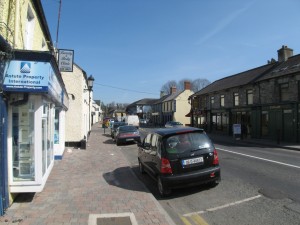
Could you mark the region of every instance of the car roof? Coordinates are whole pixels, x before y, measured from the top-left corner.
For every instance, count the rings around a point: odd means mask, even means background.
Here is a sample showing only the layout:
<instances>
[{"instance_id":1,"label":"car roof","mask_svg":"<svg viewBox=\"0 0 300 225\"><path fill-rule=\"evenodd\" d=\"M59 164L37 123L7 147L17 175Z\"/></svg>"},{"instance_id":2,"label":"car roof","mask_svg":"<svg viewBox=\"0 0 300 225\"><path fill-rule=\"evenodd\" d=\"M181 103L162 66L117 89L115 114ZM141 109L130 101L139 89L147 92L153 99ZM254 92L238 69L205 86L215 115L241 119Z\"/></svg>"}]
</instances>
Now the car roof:
<instances>
[{"instance_id":1,"label":"car roof","mask_svg":"<svg viewBox=\"0 0 300 225\"><path fill-rule=\"evenodd\" d=\"M175 134L183 133L194 132L204 132L204 129L197 128L193 127L175 127L171 128L161 128L153 130L153 133L156 133L162 136L169 136Z\"/></svg>"}]
</instances>

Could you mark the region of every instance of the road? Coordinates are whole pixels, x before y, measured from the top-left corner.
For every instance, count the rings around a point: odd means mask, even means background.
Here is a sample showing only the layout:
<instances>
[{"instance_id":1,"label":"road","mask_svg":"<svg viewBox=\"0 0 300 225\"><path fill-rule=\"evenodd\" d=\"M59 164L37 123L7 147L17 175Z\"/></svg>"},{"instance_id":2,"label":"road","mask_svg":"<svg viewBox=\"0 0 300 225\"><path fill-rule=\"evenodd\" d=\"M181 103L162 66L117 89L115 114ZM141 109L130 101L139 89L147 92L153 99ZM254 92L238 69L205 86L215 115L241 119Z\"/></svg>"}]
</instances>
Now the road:
<instances>
[{"instance_id":1,"label":"road","mask_svg":"<svg viewBox=\"0 0 300 225\"><path fill-rule=\"evenodd\" d=\"M131 164L133 170L138 177L145 185L168 213L176 224L183 224L187 225L198 224L221 225L225 224L238 225L249 224L254 225L279 224L300 225L300 152L296 151L273 148L246 146L237 146L223 145L215 143L220 159L222 181L216 188L210 188L205 186L176 190L173 193L169 198L160 198L155 184L148 175L139 174L137 156L137 145L131 144L120 146L121 151ZM141 129L143 135L148 129Z\"/></svg>"}]
</instances>

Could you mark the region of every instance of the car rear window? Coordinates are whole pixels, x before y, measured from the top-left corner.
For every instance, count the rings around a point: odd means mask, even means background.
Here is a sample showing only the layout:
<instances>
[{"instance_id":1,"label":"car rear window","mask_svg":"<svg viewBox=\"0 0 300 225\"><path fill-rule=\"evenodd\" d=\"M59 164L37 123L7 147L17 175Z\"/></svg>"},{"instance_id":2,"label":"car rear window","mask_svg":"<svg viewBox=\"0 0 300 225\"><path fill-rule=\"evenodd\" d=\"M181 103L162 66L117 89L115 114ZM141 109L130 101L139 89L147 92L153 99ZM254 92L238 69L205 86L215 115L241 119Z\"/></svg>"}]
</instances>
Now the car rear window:
<instances>
[{"instance_id":1,"label":"car rear window","mask_svg":"<svg viewBox=\"0 0 300 225\"><path fill-rule=\"evenodd\" d=\"M120 132L136 132L137 130L137 128L133 126L120 126L119 129Z\"/></svg>"},{"instance_id":2,"label":"car rear window","mask_svg":"<svg viewBox=\"0 0 300 225\"><path fill-rule=\"evenodd\" d=\"M195 133L189 133L177 134L169 137L164 141L166 151L171 154L175 154L188 152L196 150L208 149L212 149L212 144L209 138L203 133L193 132Z\"/></svg>"}]
</instances>

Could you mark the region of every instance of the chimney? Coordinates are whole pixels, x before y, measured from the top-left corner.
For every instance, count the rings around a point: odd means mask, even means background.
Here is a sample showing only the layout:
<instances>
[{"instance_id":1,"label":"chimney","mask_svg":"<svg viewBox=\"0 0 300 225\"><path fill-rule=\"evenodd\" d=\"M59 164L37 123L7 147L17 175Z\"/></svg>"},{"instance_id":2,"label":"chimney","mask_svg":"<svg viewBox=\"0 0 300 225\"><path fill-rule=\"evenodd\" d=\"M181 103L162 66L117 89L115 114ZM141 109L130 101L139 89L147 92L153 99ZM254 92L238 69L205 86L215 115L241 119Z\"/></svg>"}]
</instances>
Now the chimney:
<instances>
[{"instance_id":1,"label":"chimney","mask_svg":"<svg viewBox=\"0 0 300 225\"><path fill-rule=\"evenodd\" d=\"M172 86L170 89L170 94L172 94L176 93L177 89L176 86Z\"/></svg>"},{"instance_id":2,"label":"chimney","mask_svg":"<svg viewBox=\"0 0 300 225\"><path fill-rule=\"evenodd\" d=\"M189 81L184 81L184 90L191 90L191 82Z\"/></svg>"},{"instance_id":3,"label":"chimney","mask_svg":"<svg viewBox=\"0 0 300 225\"><path fill-rule=\"evenodd\" d=\"M293 56L293 49L288 48L288 47L283 45L282 48L277 51L278 53L278 62L282 62L286 61L289 57Z\"/></svg>"}]
</instances>

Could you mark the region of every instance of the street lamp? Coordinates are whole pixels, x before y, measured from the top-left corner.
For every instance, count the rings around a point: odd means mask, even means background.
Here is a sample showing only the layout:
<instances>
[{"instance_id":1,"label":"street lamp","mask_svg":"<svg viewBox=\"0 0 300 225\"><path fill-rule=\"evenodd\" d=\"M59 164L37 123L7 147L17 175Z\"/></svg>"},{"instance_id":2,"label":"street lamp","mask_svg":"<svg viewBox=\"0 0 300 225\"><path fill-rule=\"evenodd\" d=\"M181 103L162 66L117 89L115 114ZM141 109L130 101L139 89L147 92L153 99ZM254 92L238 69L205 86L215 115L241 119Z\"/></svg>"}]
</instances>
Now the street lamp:
<instances>
[{"instance_id":1,"label":"street lamp","mask_svg":"<svg viewBox=\"0 0 300 225\"><path fill-rule=\"evenodd\" d=\"M89 92L89 133L91 129L91 114L90 110L91 106L90 103L91 105L91 99L90 94L92 90L93 86L93 83L95 79L94 79L92 75L90 75L87 80L88 82L88 89L87 89Z\"/></svg>"}]
</instances>

